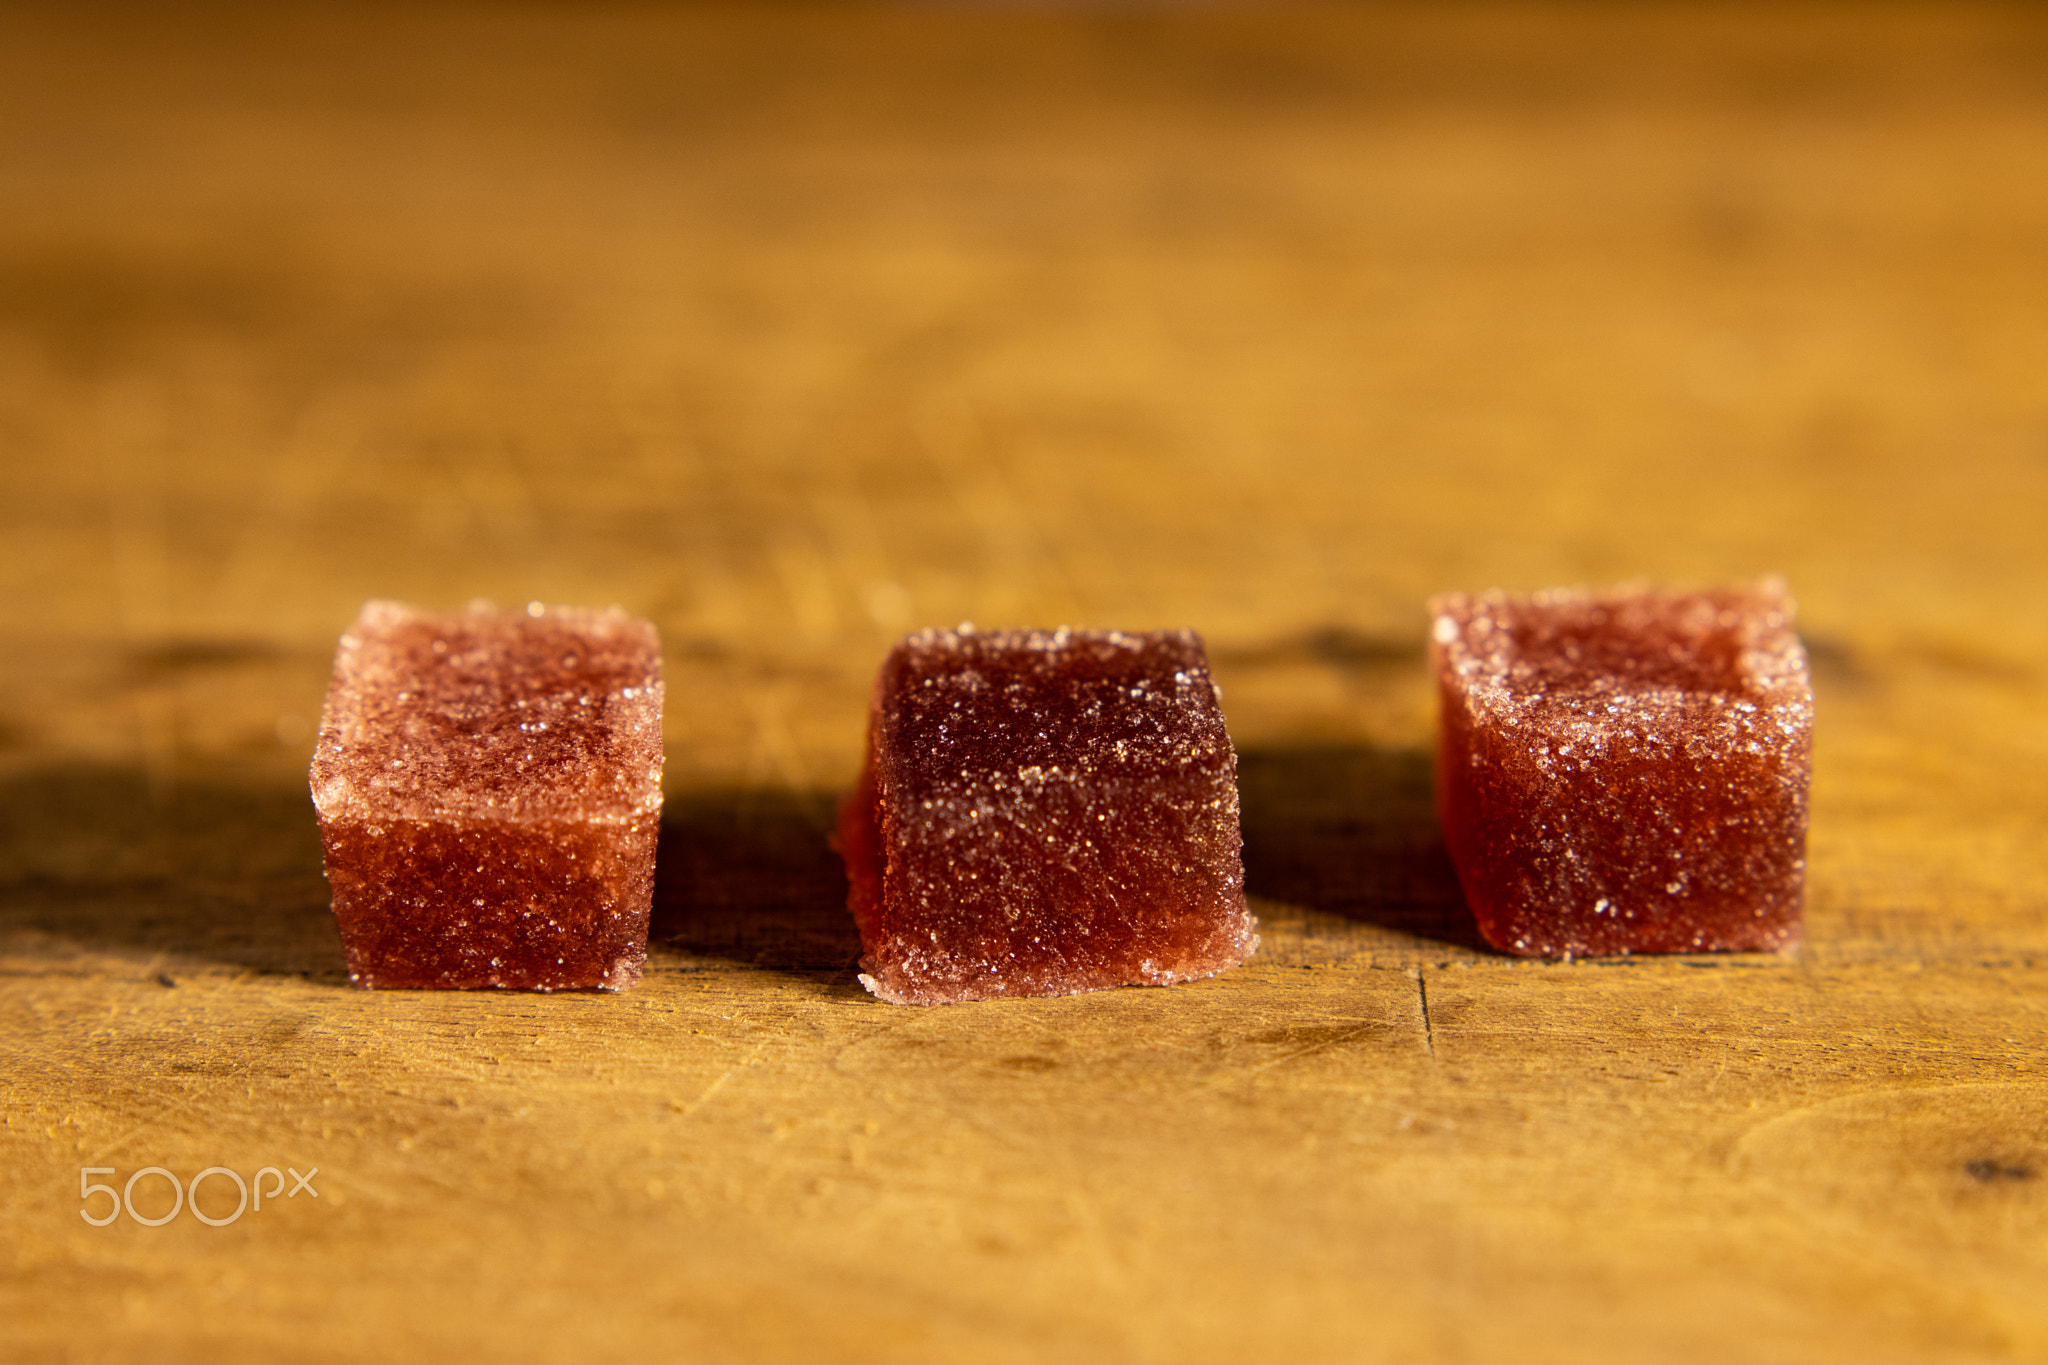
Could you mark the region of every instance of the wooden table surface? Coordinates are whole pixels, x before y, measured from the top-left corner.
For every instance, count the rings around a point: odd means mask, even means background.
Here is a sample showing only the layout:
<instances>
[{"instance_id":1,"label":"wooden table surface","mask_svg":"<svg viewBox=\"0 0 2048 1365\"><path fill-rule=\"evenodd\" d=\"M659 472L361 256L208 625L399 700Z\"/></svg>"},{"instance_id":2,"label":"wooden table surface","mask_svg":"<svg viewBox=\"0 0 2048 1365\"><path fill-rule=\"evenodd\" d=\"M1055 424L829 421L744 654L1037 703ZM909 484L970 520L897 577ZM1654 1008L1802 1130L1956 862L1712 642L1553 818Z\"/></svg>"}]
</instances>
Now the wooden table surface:
<instances>
[{"instance_id":1,"label":"wooden table surface","mask_svg":"<svg viewBox=\"0 0 2048 1365\"><path fill-rule=\"evenodd\" d=\"M1295 8L5 7L0 37L0 1353L10 1360L495 1360L1958 1362L2048 1360L2048 12L1963 6ZM1187 987L915 1011L862 993L827 816L857 762L867 681L894 634L965 617L987 625L1197 626L1209 638L1241 760L1249 879L1266 946L1243 970ZM1512 960L1477 947L1430 815L1422 599L1445 588L1744 578L1771 570L1799 595L1819 693L1808 940L1799 953L1560 963ZM355 992L346 985L303 776L334 637L367 597L620 604L659 623L668 667L668 810L648 978L622 997ZM86 1224L78 1188L148 1169L319 1172L232 1223ZM199 1206L225 1218L234 1187L216 1174Z\"/></svg>"}]
</instances>

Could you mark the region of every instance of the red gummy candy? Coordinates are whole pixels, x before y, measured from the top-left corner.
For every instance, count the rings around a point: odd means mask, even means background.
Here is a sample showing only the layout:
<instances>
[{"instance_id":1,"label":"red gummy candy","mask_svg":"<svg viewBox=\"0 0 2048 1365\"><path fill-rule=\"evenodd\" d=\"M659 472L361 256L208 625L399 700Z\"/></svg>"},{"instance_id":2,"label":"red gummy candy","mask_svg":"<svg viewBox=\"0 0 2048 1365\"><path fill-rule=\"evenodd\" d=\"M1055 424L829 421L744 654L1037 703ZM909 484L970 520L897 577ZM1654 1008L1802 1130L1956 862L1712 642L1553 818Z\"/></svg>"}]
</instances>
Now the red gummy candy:
<instances>
[{"instance_id":1,"label":"red gummy candy","mask_svg":"<svg viewBox=\"0 0 2048 1365\"><path fill-rule=\"evenodd\" d=\"M1775 579L1744 587L1698 592L1558 590L1522 597L1452 594L1433 599L1433 660L1442 700L1436 795L1445 839L1478 927L1494 947L1520 954L1565 956L1784 947L1801 931L1813 708L1806 656L1790 625L1794 606Z\"/></svg>"},{"instance_id":2,"label":"red gummy candy","mask_svg":"<svg viewBox=\"0 0 2048 1365\"><path fill-rule=\"evenodd\" d=\"M660 810L662 680L654 627L618 614L565 609L429 614L391 602L372 601L341 640L310 775L333 900L352 981L366 988L624 989L637 981L644 961Z\"/></svg>"},{"instance_id":3,"label":"red gummy candy","mask_svg":"<svg viewBox=\"0 0 2048 1365\"><path fill-rule=\"evenodd\" d=\"M841 805L838 840L850 877L849 904L863 939L862 981L876 996L900 1004L935 1004L1009 996L1046 996L1205 977L1241 963L1258 945L1244 893L1235 758L1201 642L1192 632L981 632L926 631L902 640L881 667L873 695L867 764L858 785Z\"/></svg>"}]
</instances>

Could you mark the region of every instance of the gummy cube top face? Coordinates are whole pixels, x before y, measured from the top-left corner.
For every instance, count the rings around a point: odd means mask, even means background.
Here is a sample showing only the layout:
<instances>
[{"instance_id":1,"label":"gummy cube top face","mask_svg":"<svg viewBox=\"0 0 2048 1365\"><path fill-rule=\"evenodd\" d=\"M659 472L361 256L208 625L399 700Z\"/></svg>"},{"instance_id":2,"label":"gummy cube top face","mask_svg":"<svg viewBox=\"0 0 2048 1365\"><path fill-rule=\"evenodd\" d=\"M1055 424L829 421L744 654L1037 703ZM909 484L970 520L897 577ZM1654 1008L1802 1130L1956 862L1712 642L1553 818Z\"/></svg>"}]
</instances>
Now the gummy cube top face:
<instances>
[{"instance_id":1,"label":"gummy cube top face","mask_svg":"<svg viewBox=\"0 0 2048 1365\"><path fill-rule=\"evenodd\" d=\"M425 613L391 602L371 602L341 640L310 777L335 910L353 981L367 987L623 988L637 980L644 957L660 811L662 685L658 640L651 625L611 613L558 609L518 612Z\"/></svg>"},{"instance_id":2,"label":"gummy cube top face","mask_svg":"<svg viewBox=\"0 0 2048 1365\"><path fill-rule=\"evenodd\" d=\"M881 668L872 704L868 768L842 809L839 839L852 882L850 902L864 939L864 982L885 1000L926 1005L1010 995L1053 995L1206 976L1243 961L1258 942L1244 896L1234 755L1200 640L1191 633L977 632L927 631L902 641Z\"/></svg>"},{"instance_id":3,"label":"gummy cube top face","mask_svg":"<svg viewBox=\"0 0 2048 1365\"><path fill-rule=\"evenodd\" d=\"M1813 706L1807 667L1782 583L1771 580L1749 587L1682 593L1643 590L1547 592L1528 597L1451 594L1433 600L1432 652L1441 700L1437 801L1447 844L1482 934L1505 952L1550 955L1775 948L1797 941L1801 927Z\"/></svg>"},{"instance_id":4,"label":"gummy cube top face","mask_svg":"<svg viewBox=\"0 0 2048 1365\"><path fill-rule=\"evenodd\" d=\"M652 625L617 614L557 608L539 615L494 612L426 613L394 602L372 601L341 640L311 776L316 805L323 816L375 815L515 822L558 819L617 822L660 809L662 687L658 641Z\"/></svg>"}]
</instances>

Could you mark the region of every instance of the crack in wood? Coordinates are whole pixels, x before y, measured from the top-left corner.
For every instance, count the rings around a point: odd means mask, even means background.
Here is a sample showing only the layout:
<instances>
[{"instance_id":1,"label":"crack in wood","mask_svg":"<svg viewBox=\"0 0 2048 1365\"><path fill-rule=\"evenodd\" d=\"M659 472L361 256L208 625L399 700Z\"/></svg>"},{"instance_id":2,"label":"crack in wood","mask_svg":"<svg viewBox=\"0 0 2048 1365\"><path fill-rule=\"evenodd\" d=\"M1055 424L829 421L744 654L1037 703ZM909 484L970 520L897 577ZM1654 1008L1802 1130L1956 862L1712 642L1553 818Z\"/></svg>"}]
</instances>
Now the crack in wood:
<instances>
[{"instance_id":1,"label":"crack in wood","mask_svg":"<svg viewBox=\"0 0 2048 1365\"><path fill-rule=\"evenodd\" d=\"M1426 1053L1433 1062L1436 1056L1434 1048L1432 1023L1430 1018L1425 977L1420 969L1413 969L1410 973L1415 981L1418 993L1418 1003Z\"/></svg>"}]
</instances>

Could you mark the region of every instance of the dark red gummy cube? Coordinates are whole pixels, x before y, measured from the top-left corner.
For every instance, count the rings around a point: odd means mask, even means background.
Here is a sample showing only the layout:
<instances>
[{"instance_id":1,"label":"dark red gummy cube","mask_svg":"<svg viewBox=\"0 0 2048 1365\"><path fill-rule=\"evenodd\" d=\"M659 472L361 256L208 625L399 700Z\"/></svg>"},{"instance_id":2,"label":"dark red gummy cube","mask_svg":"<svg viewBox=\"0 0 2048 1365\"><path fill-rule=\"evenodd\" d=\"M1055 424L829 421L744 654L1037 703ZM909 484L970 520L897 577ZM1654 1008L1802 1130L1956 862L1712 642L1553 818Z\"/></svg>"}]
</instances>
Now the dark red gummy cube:
<instances>
[{"instance_id":1,"label":"dark red gummy cube","mask_svg":"<svg viewBox=\"0 0 2048 1365\"><path fill-rule=\"evenodd\" d=\"M662 681L655 628L617 613L531 606L524 612L425 613L396 603L372 601L341 640L310 777L324 844L326 869L352 981L364 987L623 989L637 981L644 961L660 812Z\"/></svg>"},{"instance_id":2,"label":"dark red gummy cube","mask_svg":"<svg viewBox=\"0 0 2048 1365\"><path fill-rule=\"evenodd\" d=\"M1777 579L1753 585L1699 592L1558 590L1528 596L1450 594L1433 600L1433 659L1442 702L1436 790L1443 831L1465 895L1485 939L1502 950L1536 956L1779 948L1797 941L1801 931L1813 706L1805 652L1790 625L1794 607Z\"/></svg>"},{"instance_id":3,"label":"dark red gummy cube","mask_svg":"<svg viewBox=\"0 0 2048 1365\"><path fill-rule=\"evenodd\" d=\"M840 811L838 841L850 875L850 906L864 942L863 984L896 1004L934 1004L1009 996L1045 996L1205 977L1241 963L1258 945L1244 893L1235 758L1202 644L1193 632L979 632L965 628L910 635L886 658L873 692L866 768Z\"/></svg>"}]
</instances>

